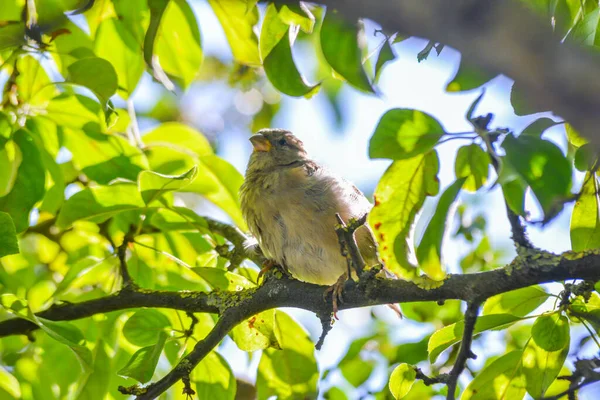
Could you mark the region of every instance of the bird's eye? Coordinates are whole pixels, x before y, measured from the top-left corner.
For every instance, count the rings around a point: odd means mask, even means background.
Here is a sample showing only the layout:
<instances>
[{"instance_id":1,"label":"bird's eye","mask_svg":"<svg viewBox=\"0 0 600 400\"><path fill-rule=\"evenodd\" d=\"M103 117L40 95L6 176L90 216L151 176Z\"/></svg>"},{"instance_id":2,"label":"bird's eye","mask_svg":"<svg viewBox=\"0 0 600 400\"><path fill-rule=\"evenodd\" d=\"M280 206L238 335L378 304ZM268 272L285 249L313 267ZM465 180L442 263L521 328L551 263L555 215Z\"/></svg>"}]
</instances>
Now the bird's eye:
<instances>
[{"instance_id":1,"label":"bird's eye","mask_svg":"<svg viewBox=\"0 0 600 400\"><path fill-rule=\"evenodd\" d=\"M287 144L285 139L280 139L278 142L278 144L282 146Z\"/></svg>"}]
</instances>

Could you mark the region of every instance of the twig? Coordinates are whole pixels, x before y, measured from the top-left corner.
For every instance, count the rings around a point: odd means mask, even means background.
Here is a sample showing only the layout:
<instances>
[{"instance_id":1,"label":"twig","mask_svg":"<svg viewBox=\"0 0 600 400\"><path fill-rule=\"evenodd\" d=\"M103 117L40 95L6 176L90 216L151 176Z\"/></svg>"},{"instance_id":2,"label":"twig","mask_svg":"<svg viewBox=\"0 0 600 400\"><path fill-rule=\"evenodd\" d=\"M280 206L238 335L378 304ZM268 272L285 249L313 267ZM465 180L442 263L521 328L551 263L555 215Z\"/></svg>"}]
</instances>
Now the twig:
<instances>
[{"instance_id":1,"label":"twig","mask_svg":"<svg viewBox=\"0 0 600 400\"><path fill-rule=\"evenodd\" d=\"M500 175L500 169L499 157L497 155L490 139L490 134L494 133L488 130L488 126L492 118L492 114L487 114L486 116L473 118L470 121L474 127L476 132L482 139L485 145L495 171L498 176ZM512 211L505 199L505 206L509 222L511 226L512 239L517 249L517 253L521 249L530 249L534 248L527 236L525 228L521 221L519 216Z\"/></svg>"},{"instance_id":2,"label":"twig","mask_svg":"<svg viewBox=\"0 0 600 400\"><path fill-rule=\"evenodd\" d=\"M137 396L135 400L147 400L154 399L164 392L182 378L189 375L195 367L230 331L234 327L244 319L243 314L234 311L230 312L225 312L219 319L214 327L205 338L197 343L192 351L179 362L168 374L158 381L144 388L145 392Z\"/></svg>"},{"instance_id":3,"label":"twig","mask_svg":"<svg viewBox=\"0 0 600 400\"><path fill-rule=\"evenodd\" d=\"M127 100L127 106L128 112L130 119L130 123L127 129L127 134L129 138L130 143L134 146L139 148L143 148L144 146L139 129L134 104L131 98Z\"/></svg>"},{"instance_id":4,"label":"twig","mask_svg":"<svg viewBox=\"0 0 600 400\"><path fill-rule=\"evenodd\" d=\"M129 243L133 242L133 237L131 233L126 234L121 245L117 248L117 254L120 264L120 273L122 280L122 284L123 288L129 288L135 286L135 285L129 273L126 260L126 254Z\"/></svg>"},{"instance_id":5,"label":"twig","mask_svg":"<svg viewBox=\"0 0 600 400\"><path fill-rule=\"evenodd\" d=\"M458 355L454 365L449 375L447 383L448 389L447 400L454 400L458 378L463 371L469 358L475 359L476 355L471 350L471 345L473 338L474 330L479 310L480 304L479 302L469 302L465 314L463 336Z\"/></svg>"},{"instance_id":6,"label":"twig","mask_svg":"<svg viewBox=\"0 0 600 400\"><path fill-rule=\"evenodd\" d=\"M341 217L339 213L336 213L336 219L338 223L335 229L341 249L341 254L347 259L348 275L348 279L351 279L353 269L359 275L362 273L365 267L365 262L358 248L354 234L358 228L365 224L367 216L367 213L357 219L351 219L347 226Z\"/></svg>"},{"instance_id":7,"label":"twig","mask_svg":"<svg viewBox=\"0 0 600 400\"><path fill-rule=\"evenodd\" d=\"M422 380L426 386L430 386L434 384L443 383L447 383L449 378L449 374L441 374L435 377L430 377L426 375L422 372L420 368L415 367L416 377L416 379Z\"/></svg>"},{"instance_id":8,"label":"twig","mask_svg":"<svg viewBox=\"0 0 600 400\"><path fill-rule=\"evenodd\" d=\"M318 315L319 318L321 322L322 328L322 332L316 344L315 345L316 350L320 350L328 333L330 332L333 326L333 322L331 318L331 314L330 313L326 313L324 314Z\"/></svg>"}]
</instances>

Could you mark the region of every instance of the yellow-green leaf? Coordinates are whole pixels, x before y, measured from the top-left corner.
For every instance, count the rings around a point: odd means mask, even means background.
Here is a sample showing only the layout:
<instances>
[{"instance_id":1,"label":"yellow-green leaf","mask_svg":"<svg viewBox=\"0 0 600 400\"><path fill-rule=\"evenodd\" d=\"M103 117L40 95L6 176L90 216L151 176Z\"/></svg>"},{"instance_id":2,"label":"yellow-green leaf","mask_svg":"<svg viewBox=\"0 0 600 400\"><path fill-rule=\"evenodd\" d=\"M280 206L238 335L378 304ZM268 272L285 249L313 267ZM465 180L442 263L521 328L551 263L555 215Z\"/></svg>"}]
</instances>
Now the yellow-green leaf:
<instances>
[{"instance_id":1,"label":"yellow-green leaf","mask_svg":"<svg viewBox=\"0 0 600 400\"><path fill-rule=\"evenodd\" d=\"M369 148L369 156L372 158L388 158L394 160L400 160L410 158L429 151L433 148L444 133L443 129L437 120L428 114L416 110L408 109L391 109L384 114L381 118L370 141Z\"/></svg>"},{"instance_id":2,"label":"yellow-green leaf","mask_svg":"<svg viewBox=\"0 0 600 400\"><path fill-rule=\"evenodd\" d=\"M151 171L142 171L138 176L138 187L142 197L146 204L148 204L157 199L163 194L170 191L180 191L194 181L197 175L198 168L195 165L194 167L180 175L166 175Z\"/></svg>"},{"instance_id":3,"label":"yellow-green leaf","mask_svg":"<svg viewBox=\"0 0 600 400\"><path fill-rule=\"evenodd\" d=\"M586 173L580 195L575 204L571 217L570 230L571 246L573 251L582 251L592 249L600 248L600 201L598 192L599 188L598 181L594 173Z\"/></svg>"},{"instance_id":4,"label":"yellow-green leaf","mask_svg":"<svg viewBox=\"0 0 600 400\"><path fill-rule=\"evenodd\" d=\"M258 21L258 12L257 8L253 6L249 10L246 1L236 0L209 0L209 3L221 23L235 59L239 63L251 66L259 66L261 62L259 55L257 38L253 31L253 27Z\"/></svg>"},{"instance_id":5,"label":"yellow-green leaf","mask_svg":"<svg viewBox=\"0 0 600 400\"><path fill-rule=\"evenodd\" d=\"M455 164L455 174L457 178L467 178L463 188L474 193L486 183L489 173L490 158L487 152L485 152L478 144L472 144L467 146L463 146L458 149Z\"/></svg>"},{"instance_id":6,"label":"yellow-green leaf","mask_svg":"<svg viewBox=\"0 0 600 400\"><path fill-rule=\"evenodd\" d=\"M437 176L439 169L439 160L436 152L434 151L408 159L394 162L385 173L378 184L374 194L375 204L368 217L369 224L373 229L379 248L382 260L387 268L404 277L412 277L416 272L415 266L411 265L407 258L410 251L407 239L416 215L421 208L426 197L434 195L439 191L439 182Z\"/></svg>"},{"instance_id":7,"label":"yellow-green leaf","mask_svg":"<svg viewBox=\"0 0 600 400\"><path fill-rule=\"evenodd\" d=\"M442 264L442 244L451 207L455 201L466 179L467 178L460 178L447 188L441 196L438 202L435 213L429 222L421 240L417 248L416 253L420 268L431 278L435 280L442 280L445 276L444 266Z\"/></svg>"},{"instance_id":8,"label":"yellow-green leaf","mask_svg":"<svg viewBox=\"0 0 600 400\"><path fill-rule=\"evenodd\" d=\"M461 400L521 400L525 395L525 383L521 365L522 351L518 350L505 354L492 362L481 370L469 384L461 396Z\"/></svg>"},{"instance_id":9,"label":"yellow-green leaf","mask_svg":"<svg viewBox=\"0 0 600 400\"><path fill-rule=\"evenodd\" d=\"M396 400L402 399L411 389L416 379L416 372L413 366L403 363L395 368L390 376L389 385L389 389L392 394Z\"/></svg>"},{"instance_id":10,"label":"yellow-green leaf","mask_svg":"<svg viewBox=\"0 0 600 400\"><path fill-rule=\"evenodd\" d=\"M358 26L352 24L340 17L334 9L330 8L326 13L320 31L320 43L322 52L324 57L327 62L335 72L353 86L367 93L374 93L374 90L362 64L362 44L359 44L358 35L361 31Z\"/></svg>"},{"instance_id":11,"label":"yellow-green leaf","mask_svg":"<svg viewBox=\"0 0 600 400\"><path fill-rule=\"evenodd\" d=\"M526 388L528 393L534 398L540 398L544 396L546 391L555 379L562 368L568 354L570 341L569 324L567 317L556 314L549 316L540 316L532 328L532 337L529 341L523 352L523 370L526 380Z\"/></svg>"},{"instance_id":12,"label":"yellow-green leaf","mask_svg":"<svg viewBox=\"0 0 600 400\"><path fill-rule=\"evenodd\" d=\"M462 336L464 329L464 321L460 321L447 326L435 332L431 337L428 344L429 360L433 363L442 352L446 349L462 340ZM481 316L477 320L475 325L474 334L476 335L488 330L494 330L503 329L522 319L519 317L508 314L494 314Z\"/></svg>"}]
</instances>

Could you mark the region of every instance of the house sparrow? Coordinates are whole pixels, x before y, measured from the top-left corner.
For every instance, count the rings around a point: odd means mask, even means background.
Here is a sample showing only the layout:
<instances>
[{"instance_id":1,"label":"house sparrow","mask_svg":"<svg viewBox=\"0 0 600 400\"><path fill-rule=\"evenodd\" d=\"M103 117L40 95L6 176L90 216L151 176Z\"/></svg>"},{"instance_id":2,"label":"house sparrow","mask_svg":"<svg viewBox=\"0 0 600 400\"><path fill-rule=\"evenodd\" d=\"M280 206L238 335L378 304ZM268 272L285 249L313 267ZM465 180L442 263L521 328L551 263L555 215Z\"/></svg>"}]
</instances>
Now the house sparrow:
<instances>
[{"instance_id":1,"label":"house sparrow","mask_svg":"<svg viewBox=\"0 0 600 400\"><path fill-rule=\"evenodd\" d=\"M362 216L370 210L371 205L362 192L351 183L327 170L310 159L301 141L290 132L282 129L262 129L250 139L254 149L249 161L244 182L240 190L241 210L251 232L257 239L264 255L288 271L297 279L315 284L330 285L339 284L342 288L347 274L347 262L341 253L337 235L335 231L337 212L345 222ZM377 247L371 230L366 224L355 230L356 242L367 266L373 266L379 263ZM334 289L334 304L339 291Z\"/></svg>"}]
</instances>

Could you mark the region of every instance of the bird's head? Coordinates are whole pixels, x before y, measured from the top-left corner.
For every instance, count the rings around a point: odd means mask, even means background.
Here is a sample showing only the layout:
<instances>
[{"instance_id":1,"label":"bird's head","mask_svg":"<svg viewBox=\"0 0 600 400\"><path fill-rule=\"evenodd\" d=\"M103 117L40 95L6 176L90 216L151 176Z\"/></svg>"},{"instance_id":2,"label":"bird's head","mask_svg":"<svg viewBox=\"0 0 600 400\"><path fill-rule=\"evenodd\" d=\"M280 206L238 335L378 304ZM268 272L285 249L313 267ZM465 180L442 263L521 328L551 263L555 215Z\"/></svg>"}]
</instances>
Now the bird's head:
<instances>
[{"instance_id":1,"label":"bird's head","mask_svg":"<svg viewBox=\"0 0 600 400\"><path fill-rule=\"evenodd\" d=\"M308 159L307 154L301 141L289 131L281 129L262 129L249 138L254 148L248 166L248 172L257 172L270 170L279 167L285 167L290 166Z\"/></svg>"}]
</instances>

